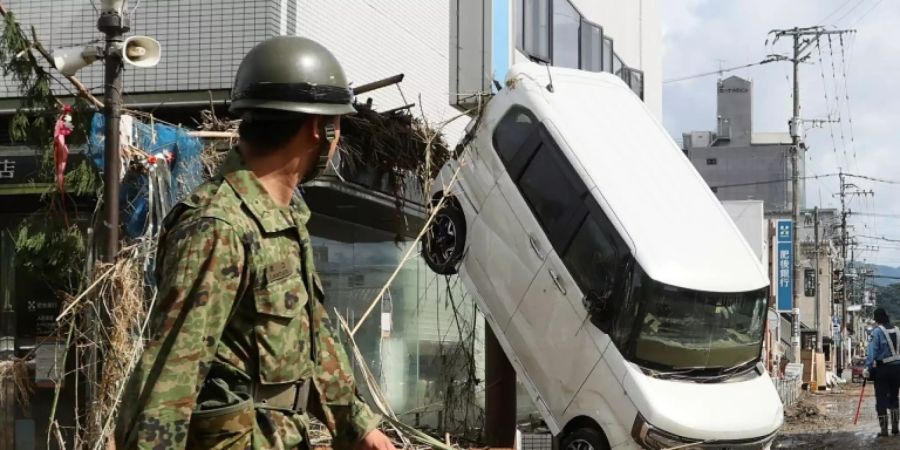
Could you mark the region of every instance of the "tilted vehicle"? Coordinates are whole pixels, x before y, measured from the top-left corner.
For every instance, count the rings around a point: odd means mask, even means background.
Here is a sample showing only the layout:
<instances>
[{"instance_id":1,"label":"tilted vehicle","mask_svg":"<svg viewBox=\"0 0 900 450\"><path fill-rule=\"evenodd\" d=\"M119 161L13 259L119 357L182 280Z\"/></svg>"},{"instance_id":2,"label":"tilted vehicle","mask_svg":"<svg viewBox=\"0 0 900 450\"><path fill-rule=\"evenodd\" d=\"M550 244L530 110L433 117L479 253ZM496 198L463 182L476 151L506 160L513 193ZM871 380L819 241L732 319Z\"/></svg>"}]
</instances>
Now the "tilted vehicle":
<instances>
[{"instance_id":1,"label":"tilted vehicle","mask_svg":"<svg viewBox=\"0 0 900 450\"><path fill-rule=\"evenodd\" d=\"M512 67L504 88L490 99L441 175L445 183L458 172L459 185L435 193L435 201L445 198L422 247L427 264L438 273L459 273L562 449L573 450L644 448L658 449L698 444L689 448L768 448L783 420L782 405L772 382L760 363L769 288L766 272L713 193L656 119L621 80L610 74L547 67L529 63Z\"/></svg>"}]
</instances>

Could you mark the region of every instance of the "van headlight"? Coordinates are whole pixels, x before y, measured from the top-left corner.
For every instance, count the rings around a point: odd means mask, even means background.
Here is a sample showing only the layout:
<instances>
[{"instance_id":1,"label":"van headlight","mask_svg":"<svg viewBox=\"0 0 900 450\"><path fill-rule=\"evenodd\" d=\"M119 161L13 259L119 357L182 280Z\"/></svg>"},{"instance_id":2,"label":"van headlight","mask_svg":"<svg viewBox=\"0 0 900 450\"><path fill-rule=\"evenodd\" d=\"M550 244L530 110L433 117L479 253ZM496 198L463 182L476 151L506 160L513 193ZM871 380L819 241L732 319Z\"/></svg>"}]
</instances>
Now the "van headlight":
<instances>
[{"instance_id":1,"label":"van headlight","mask_svg":"<svg viewBox=\"0 0 900 450\"><path fill-rule=\"evenodd\" d=\"M632 429L632 436L636 442L646 449L655 450L660 450L678 447L693 444L699 444L703 441L680 437L656 428L646 422L642 416L638 414Z\"/></svg>"},{"instance_id":2,"label":"van headlight","mask_svg":"<svg viewBox=\"0 0 900 450\"><path fill-rule=\"evenodd\" d=\"M639 413L635 419L632 431L632 438L645 449L656 450L679 448L726 448L748 450L769 450L777 434L777 431L762 437L743 440L729 441L706 441L678 436L659 429L648 423Z\"/></svg>"}]
</instances>

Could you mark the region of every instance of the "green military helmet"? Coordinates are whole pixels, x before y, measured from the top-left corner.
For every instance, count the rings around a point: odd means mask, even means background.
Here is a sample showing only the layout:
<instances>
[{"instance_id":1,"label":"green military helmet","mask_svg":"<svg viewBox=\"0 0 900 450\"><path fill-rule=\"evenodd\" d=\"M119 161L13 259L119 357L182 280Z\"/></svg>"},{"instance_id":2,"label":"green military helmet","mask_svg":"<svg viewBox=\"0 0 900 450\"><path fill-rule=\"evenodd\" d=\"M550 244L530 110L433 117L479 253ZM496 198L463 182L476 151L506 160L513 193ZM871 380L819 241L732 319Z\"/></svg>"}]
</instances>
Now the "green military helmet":
<instances>
[{"instance_id":1,"label":"green military helmet","mask_svg":"<svg viewBox=\"0 0 900 450\"><path fill-rule=\"evenodd\" d=\"M353 94L341 65L333 54L319 43L307 38L292 36L282 36L269 39L257 45L246 54L238 69L232 92L231 112L237 114L252 110L282 111L308 114L329 115L353 114L357 111L353 106Z\"/></svg>"}]
</instances>

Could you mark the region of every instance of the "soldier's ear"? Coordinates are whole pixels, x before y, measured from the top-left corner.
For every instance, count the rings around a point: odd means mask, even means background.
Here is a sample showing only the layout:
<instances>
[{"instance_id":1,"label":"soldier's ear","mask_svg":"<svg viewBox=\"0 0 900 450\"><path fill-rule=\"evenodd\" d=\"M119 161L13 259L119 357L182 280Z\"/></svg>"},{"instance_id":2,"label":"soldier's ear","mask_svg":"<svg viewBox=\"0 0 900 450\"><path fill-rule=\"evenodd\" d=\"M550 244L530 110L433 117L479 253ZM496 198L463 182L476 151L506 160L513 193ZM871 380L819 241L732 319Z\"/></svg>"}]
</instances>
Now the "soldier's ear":
<instances>
[{"instance_id":1,"label":"soldier's ear","mask_svg":"<svg viewBox=\"0 0 900 450\"><path fill-rule=\"evenodd\" d=\"M309 130L306 132L311 133L312 141L318 144L325 137L322 134L322 123L323 117L318 115L311 115L307 117L307 122L302 129Z\"/></svg>"}]
</instances>

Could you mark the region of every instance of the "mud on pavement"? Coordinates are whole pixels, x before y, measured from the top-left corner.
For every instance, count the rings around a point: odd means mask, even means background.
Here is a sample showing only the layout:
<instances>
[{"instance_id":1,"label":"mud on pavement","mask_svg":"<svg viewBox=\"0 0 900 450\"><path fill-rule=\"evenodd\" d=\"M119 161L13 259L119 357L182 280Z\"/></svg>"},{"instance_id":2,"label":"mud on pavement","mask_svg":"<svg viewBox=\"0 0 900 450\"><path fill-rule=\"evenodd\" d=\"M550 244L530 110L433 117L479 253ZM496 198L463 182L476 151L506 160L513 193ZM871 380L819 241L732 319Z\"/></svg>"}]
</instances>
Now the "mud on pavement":
<instances>
[{"instance_id":1,"label":"mud on pavement","mask_svg":"<svg viewBox=\"0 0 900 450\"><path fill-rule=\"evenodd\" d=\"M879 430L874 403L874 392L871 384L866 385L858 423L854 425L853 420L860 394L860 384L847 384L840 390L817 393L806 393L796 405L785 408L785 423L772 449L837 449L900 449L900 436L883 438L876 437Z\"/></svg>"}]
</instances>

